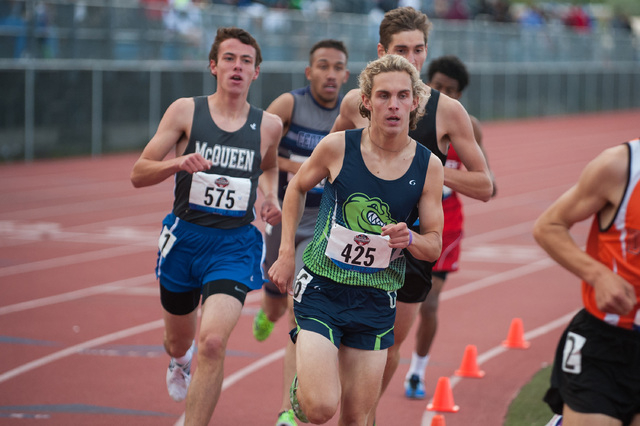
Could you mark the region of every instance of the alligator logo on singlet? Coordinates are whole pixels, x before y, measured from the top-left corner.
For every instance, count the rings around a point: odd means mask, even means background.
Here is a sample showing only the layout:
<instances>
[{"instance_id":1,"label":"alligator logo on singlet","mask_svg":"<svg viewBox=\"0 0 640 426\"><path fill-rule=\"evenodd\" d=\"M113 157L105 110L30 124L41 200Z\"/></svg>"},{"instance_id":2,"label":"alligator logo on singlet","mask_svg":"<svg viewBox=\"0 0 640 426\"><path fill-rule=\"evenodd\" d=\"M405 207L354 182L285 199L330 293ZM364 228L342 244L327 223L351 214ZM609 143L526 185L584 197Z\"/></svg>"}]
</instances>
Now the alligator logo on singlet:
<instances>
[{"instance_id":1,"label":"alligator logo on singlet","mask_svg":"<svg viewBox=\"0 0 640 426\"><path fill-rule=\"evenodd\" d=\"M377 235L381 233L381 228L386 224L394 224L397 222L391 218L389 205L378 198L370 198L365 194L359 193L355 193L348 198L343 205L343 216L346 227L354 231L368 233Z\"/></svg>"}]
</instances>

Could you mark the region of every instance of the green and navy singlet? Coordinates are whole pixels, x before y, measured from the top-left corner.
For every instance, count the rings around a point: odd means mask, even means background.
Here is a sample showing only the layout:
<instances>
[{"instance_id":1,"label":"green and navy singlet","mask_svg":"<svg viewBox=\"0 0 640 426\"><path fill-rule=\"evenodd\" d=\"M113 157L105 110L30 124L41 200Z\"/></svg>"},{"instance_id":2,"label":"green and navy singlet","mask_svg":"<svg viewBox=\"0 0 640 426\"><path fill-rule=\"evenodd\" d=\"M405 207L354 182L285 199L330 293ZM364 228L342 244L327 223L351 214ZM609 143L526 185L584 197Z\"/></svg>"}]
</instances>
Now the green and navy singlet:
<instances>
[{"instance_id":1,"label":"green and navy singlet","mask_svg":"<svg viewBox=\"0 0 640 426\"><path fill-rule=\"evenodd\" d=\"M410 167L402 177L394 180L383 180L370 173L362 157L361 148L362 129L345 131L345 151L343 164L338 175L332 183L326 181L313 239L305 251L303 258L306 267L313 273L347 285L374 287L386 291L395 291L404 284L405 260L399 249L385 253L385 241L379 241L382 225L406 221L419 200L423 190L431 152L421 144L416 144L416 151ZM340 249L336 251L332 243L338 238Z\"/></svg>"}]
</instances>

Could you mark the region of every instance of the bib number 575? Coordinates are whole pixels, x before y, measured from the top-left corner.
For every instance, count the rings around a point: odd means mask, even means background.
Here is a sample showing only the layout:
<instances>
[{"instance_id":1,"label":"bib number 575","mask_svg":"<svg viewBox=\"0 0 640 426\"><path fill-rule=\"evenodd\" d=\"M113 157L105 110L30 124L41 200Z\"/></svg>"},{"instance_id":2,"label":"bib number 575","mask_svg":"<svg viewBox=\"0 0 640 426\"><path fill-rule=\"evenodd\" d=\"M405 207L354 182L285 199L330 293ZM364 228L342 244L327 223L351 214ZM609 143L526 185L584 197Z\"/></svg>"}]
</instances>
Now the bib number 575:
<instances>
[{"instance_id":1,"label":"bib number 575","mask_svg":"<svg viewBox=\"0 0 640 426\"><path fill-rule=\"evenodd\" d=\"M223 208L232 209L235 203L233 196L236 190L228 190L221 188L207 187L205 192L205 196L204 205L210 206L221 207L222 202L225 201ZM226 192L226 197L224 196Z\"/></svg>"}]
</instances>

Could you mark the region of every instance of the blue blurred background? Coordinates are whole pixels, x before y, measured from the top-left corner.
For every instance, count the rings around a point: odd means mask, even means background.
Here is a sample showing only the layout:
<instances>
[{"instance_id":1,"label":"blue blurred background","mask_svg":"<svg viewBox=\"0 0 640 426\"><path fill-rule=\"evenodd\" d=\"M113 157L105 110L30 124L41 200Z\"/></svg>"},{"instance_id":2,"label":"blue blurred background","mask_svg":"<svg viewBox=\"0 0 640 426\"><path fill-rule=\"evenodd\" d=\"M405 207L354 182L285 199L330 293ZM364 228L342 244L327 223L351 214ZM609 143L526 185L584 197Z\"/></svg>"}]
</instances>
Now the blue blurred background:
<instances>
[{"instance_id":1,"label":"blue blurred background","mask_svg":"<svg viewBox=\"0 0 640 426\"><path fill-rule=\"evenodd\" d=\"M261 45L264 61L259 79L252 85L249 101L263 109L281 93L306 84L303 72L311 45L322 38L343 39L349 50L349 66L352 76L344 91L357 85L357 75L367 62L375 58L379 24L386 9L408 5L425 11L433 23L428 43L428 61L444 54L458 55L467 65L472 79L461 101L470 113L485 121L640 108L640 32L636 30L638 20L622 8L604 4L547 3L533 2L515 3L505 0L269 0L261 1L205 0L0 0L0 162L14 162L74 155L96 155L141 149L153 134L164 111L175 98L213 93L216 81L208 72L208 53L218 26L239 26L251 32Z\"/></svg>"}]
</instances>

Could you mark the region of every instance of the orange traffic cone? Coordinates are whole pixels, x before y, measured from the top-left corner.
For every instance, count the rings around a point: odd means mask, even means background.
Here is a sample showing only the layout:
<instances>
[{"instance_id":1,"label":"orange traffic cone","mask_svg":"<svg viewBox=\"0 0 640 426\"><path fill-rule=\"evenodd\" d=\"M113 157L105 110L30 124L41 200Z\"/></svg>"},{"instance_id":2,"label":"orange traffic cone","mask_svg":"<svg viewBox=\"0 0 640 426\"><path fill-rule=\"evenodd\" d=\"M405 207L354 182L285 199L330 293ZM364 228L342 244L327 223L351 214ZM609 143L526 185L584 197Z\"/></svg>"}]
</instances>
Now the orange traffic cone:
<instances>
[{"instance_id":1,"label":"orange traffic cone","mask_svg":"<svg viewBox=\"0 0 640 426\"><path fill-rule=\"evenodd\" d=\"M530 346L530 342L525 341L524 339L523 324L521 318L514 318L511 323L508 335L506 340L502 342L502 345L509 348L525 349Z\"/></svg>"},{"instance_id":2,"label":"orange traffic cone","mask_svg":"<svg viewBox=\"0 0 640 426\"><path fill-rule=\"evenodd\" d=\"M445 420L444 416L440 414L436 414L432 419L430 426L446 426Z\"/></svg>"},{"instance_id":3,"label":"orange traffic cone","mask_svg":"<svg viewBox=\"0 0 640 426\"><path fill-rule=\"evenodd\" d=\"M475 345L467 345L464 354L461 365L459 369L455 371L455 375L464 377L479 378L483 378L486 372L479 370L476 359L477 357L477 349Z\"/></svg>"},{"instance_id":4,"label":"orange traffic cone","mask_svg":"<svg viewBox=\"0 0 640 426\"><path fill-rule=\"evenodd\" d=\"M460 407L454 404L453 394L450 385L449 377L440 377L437 383L434 396L432 402L428 404L426 409L430 411L447 412L457 412Z\"/></svg>"}]
</instances>

